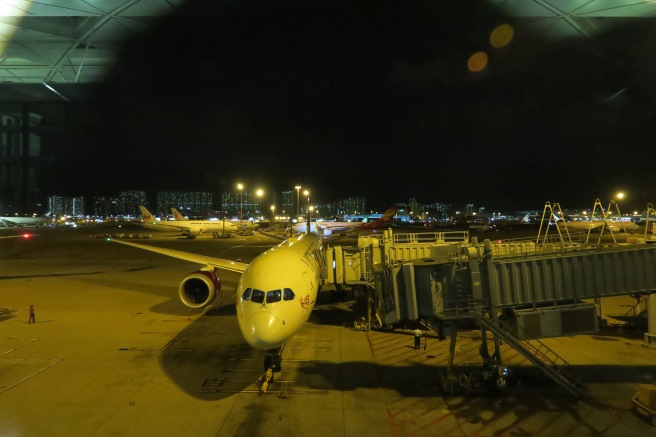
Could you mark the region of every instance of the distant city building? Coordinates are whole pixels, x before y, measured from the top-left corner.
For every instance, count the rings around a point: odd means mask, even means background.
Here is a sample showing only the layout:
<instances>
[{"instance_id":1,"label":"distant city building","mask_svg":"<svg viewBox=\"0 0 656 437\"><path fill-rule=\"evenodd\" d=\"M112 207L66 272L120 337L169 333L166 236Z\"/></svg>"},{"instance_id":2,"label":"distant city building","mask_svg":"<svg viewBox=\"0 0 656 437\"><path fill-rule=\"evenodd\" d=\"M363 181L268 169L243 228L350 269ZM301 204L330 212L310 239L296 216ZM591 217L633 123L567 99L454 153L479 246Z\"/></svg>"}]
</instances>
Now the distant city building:
<instances>
[{"instance_id":1,"label":"distant city building","mask_svg":"<svg viewBox=\"0 0 656 437\"><path fill-rule=\"evenodd\" d=\"M252 217L262 214L262 207L264 200L255 193L246 191L241 192L239 190L232 192L224 192L221 197L222 201L222 208L230 217L239 217L241 209L243 209L243 218ZM263 213L266 214L267 210Z\"/></svg>"},{"instance_id":2,"label":"distant city building","mask_svg":"<svg viewBox=\"0 0 656 437\"><path fill-rule=\"evenodd\" d=\"M409 206L408 204L409 212L410 216L414 219L415 218L423 219L424 213L423 215L424 209L422 205L417 203L416 197L412 197L411 196Z\"/></svg>"},{"instance_id":3,"label":"distant city building","mask_svg":"<svg viewBox=\"0 0 656 437\"><path fill-rule=\"evenodd\" d=\"M123 191L117 197L101 196L94 197L93 202L93 214L97 217L135 217L140 215L139 206L142 205L148 206L146 191Z\"/></svg>"},{"instance_id":4,"label":"distant city building","mask_svg":"<svg viewBox=\"0 0 656 437\"><path fill-rule=\"evenodd\" d=\"M283 191L281 194L279 204L274 201L273 203L276 207L279 216L292 217L296 215L296 190L290 191Z\"/></svg>"},{"instance_id":5,"label":"distant city building","mask_svg":"<svg viewBox=\"0 0 656 437\"><path fill-rule=\"evenodd\" d=\"M122 191L117 200L117 210L121 216L136 216L140 214L139 206L142 205L148 206L147 195L145 191Z\"/></svg>"},{"instance_id":6,"label":"distant city building","mask_svg":"<svg viewBox=\"0 0 656 437\"><path fill-rule=\"evenodd\" d=\"M192 192L170 191L158 191L157 198L154 214L171 214L171 208L176 208L187 214L197 216L204 216L209 214L213 210L212 205L212 194L209 192Z\"/></svg>"},{"instance_id":7,"label":"distant city building","mask_svg":"<svg viewBox=\"0 0 656 437\"><path fill-rule=\"evenodd\" d=\"M425 204L420 206L422 212L420 216L423 220L428 222L448 220L448 210L449 206L446 204L435 202L436 203Z\"/></svg>"},{"instance_id":8,"label":"distant city building","mask_svg":"<svg viewBox=\"0 0 656 437\"><path fill-rule=\"evenodd\" d=\"M83 197L57 196L50 196L48 199L48 209L53 217L67 216L78 217L83 217L85 214L85 201Z\"/></svg>"},{"instance_id":9,"label":"distant city building","mask_svg":"<svg viewBox=\"0 0 656 437\"><path fill-rule=\"evenodd\" d=\"M333 216L342 217L346 216L370 213L371 212L366 210L366 198L361 196L359 197L352 197L340 200L319 206L320 214L326 217ZM301 204L303 207L303 203L301 200Z\"/></svg>"},{"instance_id":10,"label":"distant city building","mask_svg":"<svg viewBox=\"0 0 656 437\"><path fill-rule=\"evenodd\" d=\"M111 217L120 217L125 215L125 209L120 203L119 198L115 197L99 196L93 198L93 215L96 217L102 217L106 218ZM132 211L127 215L135 216L138 214L138 210L136 211Z\"/></svg>"}]
</instances>

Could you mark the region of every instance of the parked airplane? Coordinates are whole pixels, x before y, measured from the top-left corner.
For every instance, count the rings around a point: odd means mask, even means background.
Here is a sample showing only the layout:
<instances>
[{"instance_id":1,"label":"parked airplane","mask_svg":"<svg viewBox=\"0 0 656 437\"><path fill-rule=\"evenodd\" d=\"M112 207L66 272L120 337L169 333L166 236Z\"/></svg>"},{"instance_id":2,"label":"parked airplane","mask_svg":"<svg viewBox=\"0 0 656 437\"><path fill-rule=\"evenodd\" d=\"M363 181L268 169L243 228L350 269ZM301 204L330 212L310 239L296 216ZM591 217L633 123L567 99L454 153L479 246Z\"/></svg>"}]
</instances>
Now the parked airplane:
<instances>
[{"instance_id":1,"label":"parked airplane","mask_svg":"<svg viewBox=\"0 0 656 437\"><path fill-rule=\"evenodd\" d=\"M214 234L220 234L237 233L238 227L231 222L227 221L192 220L159 221L143 206L139 206L141 211L144 224L148 225L156 229L177 229L181 230L190 238L195 238L195 236L205 233Z\"/></svg>"},{"instance_id":2,"label":"parked airplane","mask_svg":"<svg viewBox=\"0 0 656 437\"><path fill-rule=\"evenodd\" d=\"M374 230L383 228L391 222L397 210L396 206L392 206L378 219L372 222L332 222L330 221L314 222L310 224L310 232L322 233L325 237L336 232L348 232L353 231L357 232L367 230ZM299 223L293 226L294 232L306 232L307 228L307 223Z\"/></svg>"},{"instance_id":3,"label":"parked airplane","mask_svg":"<svg viewBox=\"0 0 656 437\"><path fill-rule=\"evenodd\" d=\"M8 226L31 227L36 227L45 226L52 223L53 219L50 215L50 211L46 215L42 216L0 216L0 221L4 222Z\"/></svg>"},{"instance_id":4,"label":"parked airplane","mask_svg":"<svg viewBox=\"0 0 656 437\"><path fill-rule=\"evenodd\" d=\"M120 240L112 240L119 243L177 258L205 266L184 278L180 284L178 293L182 303L191 308L201 308L211 304L220 291L219 269L242 273L236 292L236 312L240 330L244 338L252 347L270 352L265 362L268 375L280 369L282 347L307 321L316 302L319 285L325 267L320 237L312 233L305 233L290 238L256 257L250 264L167 249Z\"/></svg>"},{"instance_id":5,"label":"parked airplane","mask_svg":"<svg viewBox=\"0 0 656 437\"><path fill-rule=\"evenodd\" d=\"M569 221L571 222L558 221L557 225L564 229L565 227L569 230L580 231L585 231L600 230L605 225L607 229L613 232L633 232L638 230L638 227L636 223L623 221L609 221L600 220L598 221Z\"/></svg>"}]
</instances>

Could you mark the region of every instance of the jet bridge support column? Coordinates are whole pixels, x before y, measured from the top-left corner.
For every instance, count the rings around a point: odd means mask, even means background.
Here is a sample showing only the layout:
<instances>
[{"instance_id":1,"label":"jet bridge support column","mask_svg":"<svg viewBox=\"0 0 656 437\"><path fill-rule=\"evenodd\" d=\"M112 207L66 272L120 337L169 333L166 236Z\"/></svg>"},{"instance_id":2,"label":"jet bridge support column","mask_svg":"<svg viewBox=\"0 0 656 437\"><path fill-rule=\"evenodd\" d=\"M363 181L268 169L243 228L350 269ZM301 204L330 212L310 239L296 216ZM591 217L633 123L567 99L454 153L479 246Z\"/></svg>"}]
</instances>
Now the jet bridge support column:
<instances>
[{"instance_id":1,"label":"jet bridge support column","mask_svg":"<svg viewBox=\"0 0 656 437\"><path fill-rule=\"evenodd\" d=\"M652 347L656 347L656 293L652 293L648 295L647 305L648 319L648 331L644 335L644 341L648 346Z\"/></svg>"},{"instance_id":2,"label":"jet bridge support column","mask_svg":"<svg viewBox=\"0 0 656 437\"><path fill-rule=\"evenodd\" d=\"M486 309L495 326L499 326L498 314L497 312L498 304L497 293L492 290L490 285L483 291L481 286L479 284L478 296L480 296L481 304L478 311L481 318L485 317L484 312ZM488 238L484 240L483 255L483 261L486 265L488 284L493 284L492 269L493 255L491 247L491 242ZM503 361L501 353L501 341L499 337L495 332L493 338L495 348L494 355L494 359L497 365L501 366ZM486 337L483 337L483 341L486 342ZM480 281L480 273L478 277Z\"/></svg>"}]
</instances>

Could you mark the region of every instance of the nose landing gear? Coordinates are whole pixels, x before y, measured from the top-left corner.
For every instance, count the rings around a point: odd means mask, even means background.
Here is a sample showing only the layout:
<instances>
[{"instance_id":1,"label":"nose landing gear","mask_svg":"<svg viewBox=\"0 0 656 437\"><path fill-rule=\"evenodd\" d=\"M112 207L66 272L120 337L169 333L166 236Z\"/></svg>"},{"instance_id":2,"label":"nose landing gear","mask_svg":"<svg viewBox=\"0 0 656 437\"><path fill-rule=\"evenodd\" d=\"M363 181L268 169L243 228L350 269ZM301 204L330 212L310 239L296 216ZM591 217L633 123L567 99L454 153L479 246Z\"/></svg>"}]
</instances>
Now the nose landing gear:
<instances>
[{"instance_id":1,"label":"nose landing gear","mask_svg":"<svg viewBox=\"0 0 656 437\"><path fill-rule=\"evenodd\" d=\"M268 352L264 359L264 373L261 379L261 383L259 389L260 393L266 392L269 388L270 384L274 382L274 375L281 371L282 363L282 352L284 348L284 345L281 347Z\"/></svg>"}]
</instances>

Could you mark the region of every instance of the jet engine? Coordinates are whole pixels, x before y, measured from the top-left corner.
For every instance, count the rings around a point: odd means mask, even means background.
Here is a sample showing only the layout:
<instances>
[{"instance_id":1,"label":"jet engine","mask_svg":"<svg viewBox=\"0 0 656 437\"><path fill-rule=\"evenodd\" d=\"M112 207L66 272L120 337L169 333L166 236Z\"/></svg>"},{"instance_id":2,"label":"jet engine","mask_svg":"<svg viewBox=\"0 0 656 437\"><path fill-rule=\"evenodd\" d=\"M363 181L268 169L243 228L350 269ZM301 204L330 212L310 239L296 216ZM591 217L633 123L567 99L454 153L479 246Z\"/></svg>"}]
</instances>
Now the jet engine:
<instances>
[{"instance_id":1,"label":"jet engine","mask_svg":"<svg viewBox=\"0 0 656 437\"><path fill-rule=\"evenodd\" d=\"M211 270L200 270L192 273L183 279L179 287L179 296L182 302L187 306L193 308L201 308L210 304L216 297L220 290L220 278L215 274L213 269Z\"/></svg>"}]
</instances>

